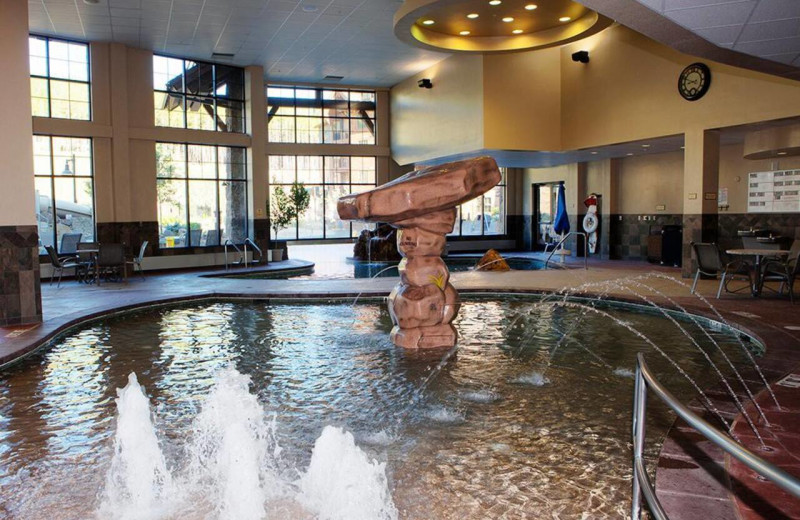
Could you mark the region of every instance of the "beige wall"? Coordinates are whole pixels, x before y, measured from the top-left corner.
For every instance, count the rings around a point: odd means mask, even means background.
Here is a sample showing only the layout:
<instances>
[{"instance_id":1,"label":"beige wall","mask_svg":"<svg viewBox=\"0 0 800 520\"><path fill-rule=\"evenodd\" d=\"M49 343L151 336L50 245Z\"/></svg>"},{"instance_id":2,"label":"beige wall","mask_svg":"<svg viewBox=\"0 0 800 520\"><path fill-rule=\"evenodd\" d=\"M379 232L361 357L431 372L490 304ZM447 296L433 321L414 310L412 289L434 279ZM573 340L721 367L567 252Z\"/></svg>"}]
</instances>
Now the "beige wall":
<instances>
[{"instance_id":1,"label":"beige wall","mask_svg":"<svg viewBox=\"0 0 800 520\"><path fill-rule=\"evenodd\" d=\"M616 25L585 40L559 48L512 54L481 56L453 56L392 88L393 121L392 152L397 163L433 161L437 158L484 149L547 151L572 150L685 133L690 130L710 129L800 115L800 83L707 61L713 77L708 95L695 102L687 102L677 93L677 79L682 69L698 59L666 47L622 26ZM589 64L573 63L570 55L578 50L589 50ZM434 78L432 90L418 89L415 82L422 77ZM483 124L483 132L471 132L479 124ZM475 84L479 77L483 87Z\"/></svg>"},{"instance_id":2,"label":"beige wall","mask_svg":"<svg viewBox=\"0 0 800 520\"><path fill-rule=\"evenodd\" d=\"M2 182L0 193L0 226L36 225L32 140L29 55L28 46L28 11L27 2L12 0L0 0L0 68L3 74L3 91L0 97L0 113L2 117L0 124L0 178Z\"/></svg>"},{"instance_id":3,"label":"beige wall","mask_svg":"<svg viewBox=\"0 0 800 520\"><path fill-rule=\"evenodd\" d=\"M616 194L617 208L615 212L621 214L681 214L683 210L683 186L684 156L682 152L676 152L629 157L619 160L619 169ZM657 210L657 205L665 205L665 210Z\"/></svg>"},{"instance_id":4,"label":"beige wall","mask_svg":"<svg viewBox=\"0 0 800 520\"><path fill-rule=\"evenodd\" d=\"M484 148L492 149L531 150L558 150L561 146L561 96L560 49L554 48L536 52L488 55L484 59L483 77L484 131Z\"/></svg>"},{"instance_id":5,"label":"beige wall","mask_svg":"<svg viewBox=\"0 0 800 520\"><path fill-rule=\"evenodd\" d=\"M472 55L456 55L437 64L423 72L400 83L391 89L391 146L393 158L398 164L403 165L480 149L484 146L484 129L483 125L485 110L483 104L484 74L483 57ZM430 78L434 84L432 89L418 88L417 81L423 78Z\"/></svg>"}]
</instances>

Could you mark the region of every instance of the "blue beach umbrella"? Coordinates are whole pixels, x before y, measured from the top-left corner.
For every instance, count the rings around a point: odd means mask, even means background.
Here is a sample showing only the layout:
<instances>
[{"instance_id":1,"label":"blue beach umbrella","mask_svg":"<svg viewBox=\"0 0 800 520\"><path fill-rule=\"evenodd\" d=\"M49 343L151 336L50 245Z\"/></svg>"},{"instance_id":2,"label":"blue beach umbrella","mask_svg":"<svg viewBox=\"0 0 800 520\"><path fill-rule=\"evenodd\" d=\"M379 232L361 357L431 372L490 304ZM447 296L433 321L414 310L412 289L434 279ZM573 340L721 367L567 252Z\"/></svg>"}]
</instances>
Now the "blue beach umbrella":
<instances>
[{"instance_id":1,"label":"blue beach umbrella","mask_svg":"<svg viewBox=\"0 0 800 520\"><path fill-rule=\"evenodd\" d=\"M553 230L557 233L562 235L570 231L570 227L569 220L566 208L565 191L564 184L563 182L559 184L557 202L557 208L553 226Z\"/></svg>"}]
</instances>

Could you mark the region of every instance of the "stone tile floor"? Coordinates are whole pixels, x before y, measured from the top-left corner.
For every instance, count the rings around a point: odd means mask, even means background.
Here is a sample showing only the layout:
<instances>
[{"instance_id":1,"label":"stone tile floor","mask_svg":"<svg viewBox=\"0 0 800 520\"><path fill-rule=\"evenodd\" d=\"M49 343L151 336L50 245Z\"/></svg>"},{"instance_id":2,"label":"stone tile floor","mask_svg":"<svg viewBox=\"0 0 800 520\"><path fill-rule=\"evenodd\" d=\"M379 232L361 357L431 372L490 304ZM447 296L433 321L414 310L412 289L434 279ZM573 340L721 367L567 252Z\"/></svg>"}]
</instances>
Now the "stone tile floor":
<instances>
[{"instance_id":1,"label":"stone tile floor","mask_svg":"<svg viewBox=\"0 0 800 520\"><path fill-rule=\"evenodd\" d=\"M589 270L582 269L582 261L573 259L569 269L530 271L453 273L451 280L461 293L473 291L546 292L569 290L588 295L607 293L609 297L630 301L640 301L634 292L644 290L643 284L658 292L650 299L669 307L681 306L692 312L714 318L722 318L754 336L767 346L767 355L760 361L769 380L774 382L793 372L800 373L800 304L792 306L786 298L767 297L755 298L743 293L715 298L717 282L708 279L700 282L698 292L713 305L713 309L702 299L689 294L689 280L681 279L679 270L638 262L591 260ZM144 281L133 276L125 283L103 283L96 287L65 280L60 288L42 284L44 322L34 326L0 328L0 365L36 348L66 328L90 318L113 311L151 303L210 297L264 298L386 296L397 281L397 277L348 280L276 280L220 278L203 276L222 272L206 270L189 272L149 274ZM769 483L759 480L678 420L664 444L656 478L659 497L672 519L763 519L800 518L800 502ZM766 415L773 425L767 444L777 449L771 452L756 450L757 454L783 466L791 473L800 475L800 388L778 385L774 387L784 405L780 411L765 405ZM753 440L729 399L717 389L711 389L722 410L727 402L727 415L737 421L735 431L746 444ZM303 264L300 260L271 263L268 269L295 268ZM757 374L744 374L747 379L758 380ZM765 391L757 399L765 400Z\"/></svg>"}]
</instances>

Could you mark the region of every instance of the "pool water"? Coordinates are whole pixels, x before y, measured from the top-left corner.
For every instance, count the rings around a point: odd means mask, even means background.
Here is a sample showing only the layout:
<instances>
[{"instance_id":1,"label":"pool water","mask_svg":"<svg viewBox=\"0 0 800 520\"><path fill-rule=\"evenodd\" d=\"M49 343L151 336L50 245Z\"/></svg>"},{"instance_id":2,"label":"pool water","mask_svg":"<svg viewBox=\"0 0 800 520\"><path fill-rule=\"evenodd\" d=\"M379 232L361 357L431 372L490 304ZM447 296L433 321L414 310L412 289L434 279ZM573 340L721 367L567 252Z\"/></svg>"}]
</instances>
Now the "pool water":
<instances>
[{"instance_id":1,"label":"pool water","mask_svg":"<svg viewBox=\"0 0 800 520\"><path fill-rule=\"evenodd\" d=\"M358 447L370 459L384 464L390 500L400 519L536 518L573 519L625 518L630 507L631 415L635 354L643 350L652 369L672 392L685 401L695 396L690 385L660 356L629 331L597 315L524 298L466 300L455 323L460 335L459 347L443 362L444 351L416 352L395 348L388 339L391 321L384 304L276 304L219 301L153 309L106 319L66 335L49 349L17 363L0 375L0 517L26 519L81 519L98 517L113 453L116 418L115 393L134 371L150 402L155 429L168 469L181 472L189 437L197 433L197 421L221 371L230 366L251 379L250 389L274 424L275 442L281 447L280 470L286 487L302 486L315 444L326 426L335 425L352 434ZM606 310L651 338L705 388L716 381L705 359L667 318L625 309ZM673 417L653 399L648 409L648 455L651 465ZM224 511L196 496L190 509L172 512L164 518L226 518ZM746 362L736 337L723 331L708 331L737 365ZM695 323L681 322L715 361L719 354ZM305 518L304 514L290 506L271 518Z\"/></svg>"}]
</instances>

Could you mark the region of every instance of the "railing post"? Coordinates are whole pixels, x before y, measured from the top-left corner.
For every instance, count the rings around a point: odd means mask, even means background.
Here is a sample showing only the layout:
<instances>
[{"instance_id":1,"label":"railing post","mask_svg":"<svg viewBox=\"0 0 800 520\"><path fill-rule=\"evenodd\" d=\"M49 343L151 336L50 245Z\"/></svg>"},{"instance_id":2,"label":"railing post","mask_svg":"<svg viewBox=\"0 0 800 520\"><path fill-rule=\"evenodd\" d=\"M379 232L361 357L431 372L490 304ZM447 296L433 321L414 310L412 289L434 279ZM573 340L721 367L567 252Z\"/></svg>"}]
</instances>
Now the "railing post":
<instances>
[{"instance_id":1,"label":"railing post","mask_svg":"<svg viewBox=\"0 0 800 520\"><path fill-rule=\"evenodd\" d=\"M244 267L247 268L248 268L247 248L247 241L245 241L243 246L244 248L244 254L243 259Z\"/></svg>"},{"instance_id":2,"label":"railing post","mask_svg":"<svg viewBox=\"0 0 800 520\"><path fill-rule=\"evenodd\" d=\"M639 464L636 463L642 458L645 436L645 418L647 386L643 378L640 365L637 360L635 376L635 382L633 416L633 429L632 433L633 443L633 464L632 505L631 514L632 520L639 520L641 517L641 503L642 493L639 474Z\"/></svg>"},{"instance_id":3,"label":"railing post","mask_svg":"<svg viewBox=\"0 0 800 520\"><path fill-rule=\"evenodd\" d=\"M228 248L227 239L224 245L225 267L226 272L229 268L228 257Z\"/></svg>"}]
</instances>

